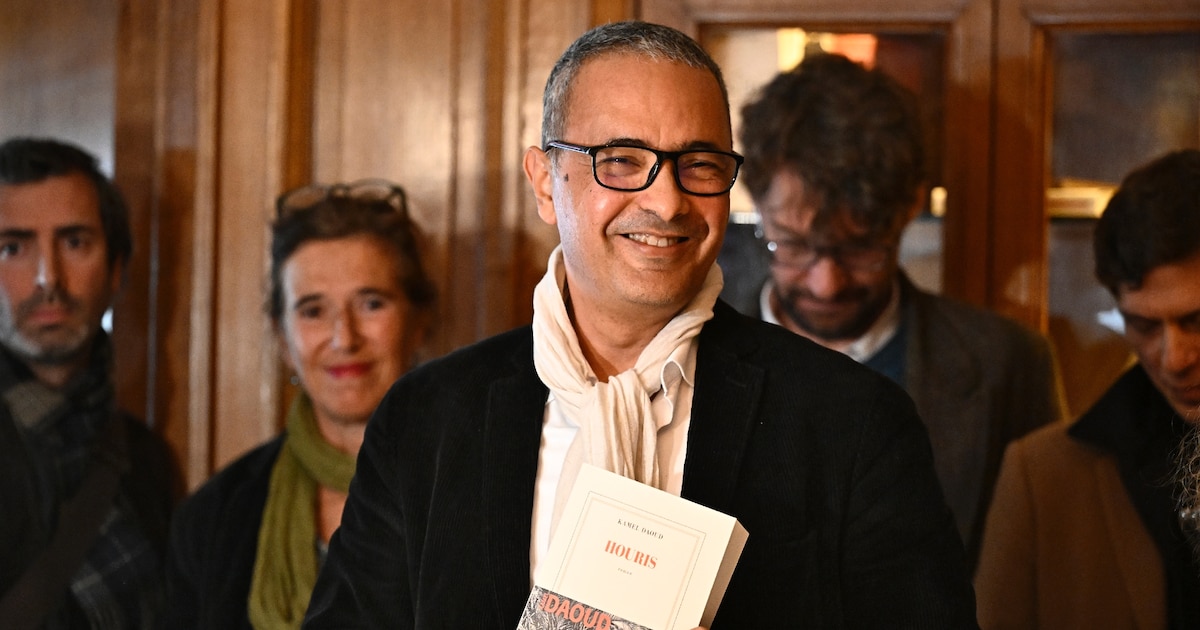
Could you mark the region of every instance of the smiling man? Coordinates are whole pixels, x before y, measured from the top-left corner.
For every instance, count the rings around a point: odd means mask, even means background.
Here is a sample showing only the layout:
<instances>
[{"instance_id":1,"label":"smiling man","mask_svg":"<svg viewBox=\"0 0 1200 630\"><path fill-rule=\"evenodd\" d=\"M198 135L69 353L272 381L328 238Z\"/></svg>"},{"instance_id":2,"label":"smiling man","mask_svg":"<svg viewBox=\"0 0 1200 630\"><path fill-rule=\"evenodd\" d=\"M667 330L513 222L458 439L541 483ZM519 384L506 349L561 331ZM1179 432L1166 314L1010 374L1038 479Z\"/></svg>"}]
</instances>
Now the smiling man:
<instances>
[{"instance_id":1,"label":"smiling man","mask_svg":"<svg viewBox=\"0 0 1200 630\"><path fill-rule=\"evenodd\" d=\"M160 557L172 501L173 468L164 446L141 422L116 410L111 379L111 346L100 322L118 288L132 247L126 209L114 186L97 169L95 159L76 147L52 140L14 139L0 145L0 434L0 539L5 543L0 554L0 616L6 627L87 628L152 627L162 604Z\"/></svg>"},{"instance_id":2,"label":"smiling man","mask_svg":"<svg viewBox=\"0 0 1200 630\"><path fill-rule=\"evenodd\" d=\"M541 219L558 228L560 241L534 294L534 323L424 365L396 383L370 422L343 517L312 599L306 628L516 628L561 508L583 463L587 462L738 517L750 535L714 622L714 628L974 627L973 596L962 549L935 478L927 437L910 400L893 383L850 360L781 329L741 315L717 299L723 277L715 262L729 214L729 195L742 159L733 151L727 97L719 69L694 41L674 29L636 21L603 25L583 35L560 57L545 87L541 146L528 148L523 163Z\"/></svg>"},{"instance_id":3,"label":"smiling man","mask_svg":"<svg viewBox=\"0 0 1200 630\"><path fill-rule=\"evenodd\" d=\"M1138 359L1075 424L1050 426L1013 443L1008 449L987 520L977 581L980 597L980 623L986 628L1200 628L1200 415L1200 150L1174 151L1129 174L1107 206L1095 230L1096 276L1112 292L1125 323L1124 335Z\"/></svg>"}]
</instances>

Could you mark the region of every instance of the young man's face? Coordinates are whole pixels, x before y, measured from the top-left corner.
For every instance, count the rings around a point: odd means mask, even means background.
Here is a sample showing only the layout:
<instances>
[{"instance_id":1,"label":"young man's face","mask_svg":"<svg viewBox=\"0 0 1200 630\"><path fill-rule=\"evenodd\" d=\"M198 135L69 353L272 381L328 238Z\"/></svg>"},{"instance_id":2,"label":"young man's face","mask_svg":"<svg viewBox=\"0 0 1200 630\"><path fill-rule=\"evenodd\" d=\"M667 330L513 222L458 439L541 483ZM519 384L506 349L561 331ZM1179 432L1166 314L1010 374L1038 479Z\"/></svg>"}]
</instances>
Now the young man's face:
<instances>
[{"instance_id":1,"label":"young man's face","mask_svg":"<svg viewBox=\"0 0 1200 630\"><path fill-rule=\"evenodd\" d=\"M83 174L68 174L30 183L0 186L0 343L31 364L53 366L85 364L104 312L108 309L119 284L120 264L109 266L106 243L95 188Z\"/></svg>"},{"instance_id":2,"label":"young man's face","mask_svg":"<svg viewBox=\"0 0 1200 630\"><path fill-rule=\"evenodd\" d=\"M890 300L896 272L899 234L882 239L870 238L843 213L824 234L813 234L812 224L821 200L809 191L804 181L793 171L785 169L775 174L765 195L757 201L761 217L764 240L775 243L770 271L774 286L770 299L772 308L782 324L789 329L826 345L831 345L853 341L865 333L881 315Z\"/></svg>"},{"instance_id":3,"label":"young man's face","mask_svg":"<svg viewBox=\"0 0 1200 630\"><path fill-rule=\"evenodd\" d=\"M1121 288L1118 297L1118 307L1125 320L1125 335L1152 381L1177 413L1193 424L1200 423L1200 251L1183 261L1159 266L1147 273L1138 289Z\"/></svg>"},{"instance_id":4,"label":"young man's face","mask_svg":"<svg viewBox=\"0 0 1200 630\"><path fill-rule=\"evenodd\" d=\"M613 316L677 313L697 294L720 249L729 213L729 193L707 197L686 194L676 183L674 162L665 162L651 185L643 191L629 192L608 189L595 182L590 156L558 150L556 168L550 164L551 156L531 148L525 166L537 197L539 216L559 229L572 304L575 309L601 309ZM651 61L631 55L611 54L587 61L576 76L570 95L564 137L555 140L586 146L620 143L670 151L689 149L732 150L732 140L724 100L716 79L707 71L678 63Z\"/></svg>"}]
</instances>

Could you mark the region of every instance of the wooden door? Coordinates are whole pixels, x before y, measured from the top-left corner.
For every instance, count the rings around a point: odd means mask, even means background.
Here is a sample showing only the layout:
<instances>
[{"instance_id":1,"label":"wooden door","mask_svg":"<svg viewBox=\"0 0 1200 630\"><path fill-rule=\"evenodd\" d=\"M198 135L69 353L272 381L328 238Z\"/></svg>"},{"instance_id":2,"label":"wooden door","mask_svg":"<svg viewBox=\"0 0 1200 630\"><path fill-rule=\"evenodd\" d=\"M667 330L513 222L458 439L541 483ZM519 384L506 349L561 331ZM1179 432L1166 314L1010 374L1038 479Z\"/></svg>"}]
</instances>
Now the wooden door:
<instances>
[{"instance_id":1,"label":"wooden door","mask_svg":"<svg viewBox=\"0 0 1200 630\"><path fill-rule=\"evenodd\" d=\"M996 278L989 301L1005 312L1048 329L1058 352L1072 414L1085 410L1127 364L1130 355L1121 337L1111 298L1092 275L1091 230L1107 196L1126 172L1171 149L1200 147L1200 3L1191 0L1000 0L997 5L995 182L992 203L996 217Z\"/></svg>"}]
</instances>

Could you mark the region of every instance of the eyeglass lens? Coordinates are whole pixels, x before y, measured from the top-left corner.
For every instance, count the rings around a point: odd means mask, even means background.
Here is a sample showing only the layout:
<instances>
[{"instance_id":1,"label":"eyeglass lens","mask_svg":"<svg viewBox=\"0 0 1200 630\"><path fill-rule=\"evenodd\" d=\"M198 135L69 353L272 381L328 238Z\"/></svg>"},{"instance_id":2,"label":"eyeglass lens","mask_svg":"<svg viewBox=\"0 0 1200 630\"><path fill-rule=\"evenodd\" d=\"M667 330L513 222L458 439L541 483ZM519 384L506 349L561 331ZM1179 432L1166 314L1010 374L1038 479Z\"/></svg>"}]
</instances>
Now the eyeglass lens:
<instances>
[{"instance_id":1,"label":"eyeglass lens","mask_svg":"<svg viewBox=\"0 0 1200 630\"><path fill-rule=\"evenodd\" d=\"M659 157L654 151L637 147L614 146L597 148L593 155L593 169L597 181L607 187L620 190L638 190L647 187L660 168ZM731 187L738 169L737 160L732 156L716 152L700 151L686 151L674 157L676 181L684 191L696 194L710 195L723 193Z\"/></svg>"}]
</instances>

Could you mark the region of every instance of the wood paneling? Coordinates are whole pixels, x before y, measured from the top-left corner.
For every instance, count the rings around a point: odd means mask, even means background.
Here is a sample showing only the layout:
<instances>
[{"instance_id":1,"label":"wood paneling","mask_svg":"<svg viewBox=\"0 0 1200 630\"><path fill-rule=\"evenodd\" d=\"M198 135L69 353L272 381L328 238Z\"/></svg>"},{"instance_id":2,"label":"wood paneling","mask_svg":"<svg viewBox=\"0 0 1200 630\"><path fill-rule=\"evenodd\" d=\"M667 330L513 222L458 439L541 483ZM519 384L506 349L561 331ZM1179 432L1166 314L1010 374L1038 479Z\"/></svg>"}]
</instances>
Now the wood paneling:
<instances>
[{"instance_id":1,"label":"wood paneling","mask_svg":"<svg viewBox=\"0 0 1200 630\"><path fill-rule=\"evenodd\" d=\"M308 2L234 3L230 6L186 0L178 2L129 2L121 14L122 47L119 68L118 183L130 192L140 257L130 276L130 295L118 305L118 338L122 339L118 376L124 405L142 405L179 454L189 486L199 485L215 469L277 432L281 407L279 367L273 334L262 309L266 274L266 227L277 190L308 177L308 134L293 131L311 125L306 111L311 59L304 44Z\"/></svg>"},{"instance_id":2,"label":"wood paneling","mask_svg":"<svg viewBox=\"0 0 1200 630\"><path fill-rule=\"evenodd\" d=\"M432 356L530 320L531 293L558 235L536 217L520 165L524 148L539 143L542 88L553 62L572 40L594 23L633 17L668 23L698 36L710 24L796 24L842 30L875 28L943 34L946 42L944 171L950 206L944 223L946 292L999 309L1035 325L1045 324L1045 224L1041 196L1045 175L1045 34L1055 28L1171 28L1200 22L1192 0L943 0L896 3L884 0L528 0L424 2L420 0L263 0L258 2L181 0L8 0L0 25L0 87L15 97L0 101L0 134L32 129L74 138L102 155L116 154L116 178L130 197L138 244L126 292L116 309L121 401L144 415L175 445L193 487L230 459L276 433L287 393L271 328L262 312L272 200L281 190L309 180L332 182L376 175L398 181L410 192L416 220L429 232L431 269L441 289L439 326L427 353Z\"/></svg>"},{"instance_id":3,"label":"wood paneling","mask_svg":"<svg viewBox=\"0 0 1200 630\"><path fill-rule=\"evenodd\" d=\"M118 18L118 0L4 0L0 18L0 96L0 139L18 135L52 136L73 142L97 155L105 172L112 173L113 166L114 105Z\"/></svg>"},{"instance_id":4,"label":"wood paneling","mask_svg":"<svg viewBox=\"0 0 1200 630\"><path fill-rule=\"evenodd\" d=\"M122 403L131 407L143 402L146 416L176 449L189 487L205 479L211 470L212 406L212 296L214 281L214 235L213 168L215 115L213 87L216 79L216 6L211 4L204 10L192 2L130 4L122 15L123 44L119 67L117 183L130 192L131 207L140 226L135 258L145 273L131 274L129 292L143 294L145 298L120 302L117 311L117 335L129 335L116 359L132 368L116 370ZM127 330L129 321L145 321L145 331ZM144 373L132 366L142 362Z\"/></svg>"},{"instance_id":5,"label":"wood paneling","mask_svg":"<svg viewBox=\"0 0 1200 630\"><path fill-rule=\"evenodd\" d=\"M343 181L366 177L386 177L407 189L415 219L429 235L428 259L439 290L439 313L428 354L436 355L529 320L533 270L538 274L552 243L538 226L529 224L532 213L519 166L525 143L536 143L540 111L530 112L526 78L545 64L548 47L524 39L529 32L552 37L566 22L532 25L526 20L553 21L573 11L557 4L499 3L477 0L440 4L378 0L362 1L320 4L316 50L315 180Z\"/></svg>"},{"instance_id":6,"label":"wood paneling","mask_svg":"<svg viewBox=\"0 0 1200 630\"><path fill-rule=\"evenodd\" d=\"M262 310L267 264L267 226L276 194L285 187L286 129L289 32L291 4L285 0L265 0L251 3L233 1L223 4L219 17L219 60L215 169L214 330L214 375L212 463L216 468L277 432L278 396L278 359L271 328Z\"/></svg>"},{"instance_id":7,"label":"wood paneling","mask_svg":"<svg viewBox=\"0 0 1200 630\"><path fill-rule=\"evenodd\" d=\"M441 290L441 322L427 354L435 355L530 320L532 290L557 239L554 231L537 220L519 164L524 147L539 142L541 85L562 49L589 25L590 7L549 1L498 3L476 0L440 4L371 0L325 3L312 0L274 0L260 3L139 0L128 3L121 15L120 183L133 190L138 239L148 257L133 273L134 298L121 302L120 319L127 322L123 399L146 409L182 458L189 486L196 486L229 460L276 433L287 393L271 328L262 310L268 270L267 245L273 198L283 189L312 180L330 182L377 176L396 180L409 191L416 219L429 232L431 269Z\"/></svg>"}]
</instances>

